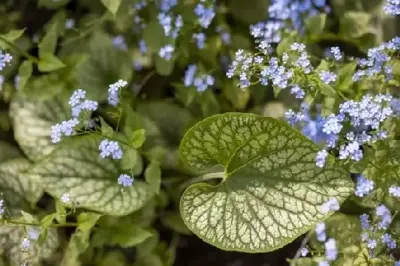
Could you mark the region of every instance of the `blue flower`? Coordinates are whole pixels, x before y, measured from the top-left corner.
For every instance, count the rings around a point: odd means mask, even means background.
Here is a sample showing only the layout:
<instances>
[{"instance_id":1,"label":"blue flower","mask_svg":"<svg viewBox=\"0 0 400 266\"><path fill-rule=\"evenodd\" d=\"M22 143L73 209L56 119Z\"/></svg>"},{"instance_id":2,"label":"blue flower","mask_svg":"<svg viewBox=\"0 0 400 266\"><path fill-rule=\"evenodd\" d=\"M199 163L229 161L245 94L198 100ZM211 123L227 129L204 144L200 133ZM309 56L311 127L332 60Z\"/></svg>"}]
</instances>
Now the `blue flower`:
<instances>
[{"instance_id":1,"label":"blue flower","mask_svg":"<svg viewBox=\"0 0 400 266\"><path fill-rule=\"evenodd\" d=\"M355 195L359 197L363 197L371 193L374 189L374 182L371 180L365 178L361 175L360 174L357 178L357 182L355 191Z\"/></svg>"},{"instance_id":2,"label":"blue flower","mask_svg":"<svg viewBox=\"0 0 400 266\"><path fill-rule=\"evenodd\" d=\"M367 245L368 248L371 249L375 249L377 246L377 241L374 239L369 239Z\"/></svg>"},{"instance_id":3,"label":"blue flower","mask_svg":"<svg viewBox=\"0 0 400 266\"><path fill-rule=\"evenodd\" d=\"M51 127L51 139L53 143L59 143L61 140L62 135L69 136L70 136L74 133L75 127L79 124L79 120L77 118L73 118L73 119L68 120L57 124Z\"/></svg>"},{"instance_id":4,"label":"blue flower","mask_svg":"<svg viewBox=\"0 0 400 266\"><path fill-rule=\"evenodd\" d=\"M395 197L400 197L400 187L398 186L393 186L389 187L389 194L390 194Z\"/></svg>"},{"instance_id":5,"label":"blue flower","mask_svg":"<svg viewBox=\"0 0 400 266\"><path fill-rule=\"evenodd\" d=\"M185 73L184 81L184 85L187 87L191 86L193 84L197 69L197 66L193 64L189 66Z\"/></svg>"},{"instance_id":6,"label":"blue flower","mask_svg":"<svg viewBox=\"0 0 400 266\"><path fill-rule=\"evenodd\" d=\"M330 51L333 56L335 59L336 60L338 61L342 59L342 55L339 47L331 47Z\"/></svg>"},{"instance_id":7,"label":"blue flower","mask_svg":"<svg viewBox=\"0 0 400 266\"><path fill-rule=\"evenodd\" d=\"M333 261L337 259L338 253L338 252L335 239L331 238L327 240L324 245L325 247L326 252L325 254L328 261Z\"/></svg>"},{"instance_id":8,"label":"blue flower","mask_svg":"<svg viewBox=\"0 0 400 266\"><path fill-rule=\"evenodd\" d=\"M400 15L400 1L398 0L386 0L384 8L385 13L393 16Z\"/></svg>"},{"instance_id":9,"label":"blue flower","mask_svg":"<svg viewBox=\"0 0 400 266\"><path fill-rule=\"evenodd\" d=\"M200 25L204 28L208 28L212 21L215 16L215 12L213 7L209 7L209 8L206 7L201 3L196 6L194 11L198 18Z\"/></svg>"},{"instance_id":10,"label":"blue flower","mask_svg":"<svg viewBox=\"0 0 400 266\"><path fill-rule=\"evenodd\" d=\"M134 178L126 174L121 174L118 179L118 184L124 187L128 187L132 186L134 179Z\"/></svg>"},{"instance_id":11,"label":"blue flower","mask_svg":"<svg viewBox=\"0 0 400 266\"><path fill-rule=\"evenodd\" d=\"M118 48L124 51L127 51L128 49L125 39L122 35L117 35L119 36L114 37L112 41L113 45Z\"/></svg>"},{"instance_id":12,"label":"blue flower","mask_svg":"<svg viewBox=\"0 0 400 266\"><path fill-rule=\"evenodd\" d=\"M119 90L127 85L127 82L123 80L118 80L117 82L110 85L109 84L108 95L108 103L113 106L117 106L119 103Z\"/></svg>"},{"instance_id":13,"label":"blue flower","mask_svg":"<svg viewBox=\"0 0 400 266\"><path fill-rule=\"evenodd\" d=\"M321 211L324 215L325 214L331 211L337 211L341 208L340 207L338 200L335 198L331 198L321 206Z\"/></svg>"},{"instance_id":14,"label":"blue flower","mask_svg":"<svg viewBox=\"0 0 400 266\"><path fill-rule=\"evenodd\" d=\"M395 240L393 240L390 234L386 233L382 236L382 242L386 244L389 249L392 249L396 248L397 245Z\"/></svg>"},{"instance_id":15,"label":"blue flower","mask_svg":"<svg viewBox=\"0 0 400 266\"><path fill-rule=\"evenodd\" d=\"M360 215L360 220L362 229L365 230L369 229L370 225L369 220L369 215L367 214L364 214Z\"/></svg>"},{"instance_id":16,"label":"blue flower","mask_svg":"<svg viewBox=\"0 0 400 266\"><path fill-rule=\"evenodd\" d=\"M319 151L316 156L316 166L321 167L319 168L323 168L325 164L326 158L328 156L328 152L325 150L321 150L323 151Z\"/></svg>"},{"instance_id":17,"label":"blue flower","mask_svg":"<svg viewBox=\"0 0 400 266\"><path fill-rule=\"evenodd\" d=\"M376 207L376 215L381 218L381 220L378 226L381 229L387 229L390 224L392 220L392 216L390 210L384 205L382 204Z\"/></svg>"},{"instance_id":18,"label":"blue flower","mask_svg":"<svg viewBox=\"0 0 400 266\"><path fill-rule=\"evenodd\" d=\"M335 81L336 81L337 75L335 73L327 71L321 71L321 73L319 74L321 81L322 81L326 84L329 84Z\"/></svg>"},{"instance_id":19,"label":"blue flower","mask_svg":"<svg viewBox=\"0 0 400 266\"><path fill-rule=\"evenodd\" d=\"M173 54L175 47L169 44L168 45L164 45L166 46L160 48L159 55L162 58L168 61L172 59L172 52Z\"/></svg>"},{"instance_id":20,"label":"blue flower","mask_svg":"<svg viewBox=\"0 0 400 266\"><path fill-rule=\"evenodd\" d=\"M171 9L177 5L177 0L161 0L160 8L163 12L167 12L171 10Z\"/></svg>"},{"instance_id":21,"label":"blue flower","mask_svg":"<svg viewBox=\"0 0 400 266\"><path fill-rule=\"evenodd\" d=\"M206 35L203 33L194 33L193 35L193 39L196 40L197 44L197 46L199 49L203 49L204 47L205 42L206 38Z\"/></svg>"},{"instance_id":22,"label":"blue flower","mask_svg":"<svg viewBox=\"0 0 400 266\"><path fill-rule=\"evenodd\" d=\"M0 71L2 71L5 67L11 63L12 57L11 55L0 50Z\"/></svg>"},{"instance_id":23,"label":"blue flower","mask_svg":"<svg viewBox=\"0 0 400 266\"><path fill-rule=\"evenodd\" d=\"M103 140L102 140L99 146L100 156L100 157L104 159L105 158L110 157L115 160L121 159L123 155L123 152L121 148L120 147L118 142L105 139Z\"/></svg>"},{"instance_id":24,"label":"blue flower","mask_svg":"<svg viewBox=\"0 0 400 266\"><path fill-rule=\"evenodd\" d=\"M139 42L139 49L142 55L143 54L144 54L148 51L146 43L142 38Z\"/></svg>"},{"instance_id":25,"label":"blue flower","mask_svg":"<svg viewBox=\"0 0 400 266\"><path fill-rule=\"evenodd\" d=\"M294 85L296 86L292 87L291 92L291 94L296 95L294 96L298 99L300 99L304 98L305 94L305 93L298 85Z\"/></svg>"},{"instance_id":26,"label":"blue flower","mask_svg":"<svg viewBox=\"0 0 400 266\"><path fill-rule=\"evenodd\" d=\"M301 256L304 257L309 253L309 250L307 248L303 247L300 251Z\"/></svg>"},{"instance_id":27,"label":"blue flower","mask_svg":"<svg viewBox=\"0 0 400 266\"><path fill-rule=\"evenodd\" d=\"M323 242L326 240L326 234L325 229L326 231L326 227L325 223L321 222L317 224L315 230L317 238L318 241Z\"/></svg>"}]
</instances>

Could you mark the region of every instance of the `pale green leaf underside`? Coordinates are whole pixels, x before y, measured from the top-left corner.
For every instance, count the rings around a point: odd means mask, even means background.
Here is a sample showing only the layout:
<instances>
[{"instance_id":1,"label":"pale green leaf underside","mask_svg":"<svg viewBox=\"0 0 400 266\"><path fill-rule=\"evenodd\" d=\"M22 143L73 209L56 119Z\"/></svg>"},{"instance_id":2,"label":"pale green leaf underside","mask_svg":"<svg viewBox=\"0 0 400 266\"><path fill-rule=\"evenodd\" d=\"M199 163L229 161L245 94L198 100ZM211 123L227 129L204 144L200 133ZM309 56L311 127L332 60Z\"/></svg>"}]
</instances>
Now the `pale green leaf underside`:
<instances>
[{"instance_id":1,"label":"pale green leaf underside","mask_svg":"<svg viewBox=\"0 0 400 266\"><path fill-rule=\"evenodd\" d=\"M249 252L265 252L277 249L289 243L329 215L321 213L320 206L333 196L342 202L353 192L353 186L348 174L342 169L329 166L322 169L315 166L315 157L318 147L295 130L283 123L273 119L252 115L231 113L223 115L216 115L201 122L187 132L182 142L180 150L183 161L188 165L199 170L205 170L218 164L224 166L227 178L218 186L214 187L203 183L190 186L183 194L180 205L181 214L188 228L205 241L222 249Z\"/></svg>"},{"instance_id":2,"label":"pale green leaf underside","mask_svg":"<svg viewBox=\"0 0 400 266\"><path fill-rule=\"evenodd\" d=\"M15 159L9 160L0 164L0 192L5 201L5 205L8 210L13 214L21 209L28 209L38 201L42 195L43 191L38 184L30 180L28 176L24 174L24 171L28 169L31 165L28 160L20 158L22 159Z\"/></svg>"},{"instance_id":3,"label":"pale green leaf underside","mask_svg":"<svg viewBox=\"0 0 400 266\"><path fill-rule=\"evenodd\" d=\"M51 153L55 148L50 139L51 130L51 126L70 118L70 110L66 108L65 104L68 100L66 98L62 99L55 98L44 101L36 101L20 97L17 97L11 104L11 115L13 123L14 136L20 146L24 152L30 159L35 161Z\"/></svg>"},{"instance_id":4,"label":"pale green leaf underside","mask_svg":"<svg viewBox=\"0 0 400 266\"><path fill-rule=\"evenodd\" d=\"M49 156L35 165L28 173L31 178L40 182L47 192L57 198L60 198L64 193L68 193L75 202L81 207L111 215L126 215L136 210L140 209L151 196L148 185L143 182L135 181L132 187L121 189L117 182L118 176L121 174L118 167L119 161L100 158L98 148L101 138L92 136L85 136L83 137L75 137L67 140L62 144Z\"/></svg>"}]
</instances>

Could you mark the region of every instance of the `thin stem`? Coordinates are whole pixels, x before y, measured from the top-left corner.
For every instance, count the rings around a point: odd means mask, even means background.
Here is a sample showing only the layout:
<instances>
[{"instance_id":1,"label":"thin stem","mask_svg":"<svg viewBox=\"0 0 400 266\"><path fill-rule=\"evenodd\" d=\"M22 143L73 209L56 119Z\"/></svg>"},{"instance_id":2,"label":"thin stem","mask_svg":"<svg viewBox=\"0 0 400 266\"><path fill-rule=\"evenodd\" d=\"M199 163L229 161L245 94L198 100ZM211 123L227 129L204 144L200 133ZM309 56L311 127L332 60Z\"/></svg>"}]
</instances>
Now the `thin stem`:
<instances>
[{"instance_id":1,"label":"thin stem","mask_svg":"<svg viewBox=\"0 0 400 266\"><path fill-rule=\"evenodd\" d=\"M146 74L142 81L138 86L135 92L135 96L137 96L140 92L144 86L148 81L151 78L157 73L154 70Z\"/></svg>"},{"instance_id":2,"label":"thin stem","mask_svg":"<svg viewBox=\"0 0 400 266\"><path fill-rule=\"evenodd\" d=\"M310 239L312 234L312 233L311 229L306 236L304 238L302 242L293 259L293 260L297 259L301 256L301 252L304 247L305 249L305 247Z\"/></svg>"},{"instance_id":3,"label":"thin stem","mask_svg":"<svg viewBox=\"0 0 400 266\"><path fill-rule=\"evenodd\" d=\"M337 91L338 94L343 100L348 101L348 98L343 95L345 94L341 93L343 92Z\"/></svg>"},{"instance_id":4,"label":"thin stem","mask_svg":"<svg viewBox=\"0 0 400 266\"><path fill-rule=\"evenodd\" d=\"M38 223L28 223L19 221L11 220L4 220L5 224L4 225L12 224L17 225L34 226L40 227L42 225ZM63 224L52 224L48 227L60 228L58 227L77 227L77 224L75 223L67 223Z\"/></svg>"},{"instance_id":5,"label":"thin stem","mask_svg":"<svg viewBox=\"0 0 400 266\"><path fill-rule=\"evenodd\" d=\"M18 53L22 55L31 61L37 64L39 63L39 59L35 57L24 51L23 50L13 43L9 41L5 38L1 36L0 37L0 41L4 42L6 44L12 49L16 51Z\"/></svg>"}]
</instances>

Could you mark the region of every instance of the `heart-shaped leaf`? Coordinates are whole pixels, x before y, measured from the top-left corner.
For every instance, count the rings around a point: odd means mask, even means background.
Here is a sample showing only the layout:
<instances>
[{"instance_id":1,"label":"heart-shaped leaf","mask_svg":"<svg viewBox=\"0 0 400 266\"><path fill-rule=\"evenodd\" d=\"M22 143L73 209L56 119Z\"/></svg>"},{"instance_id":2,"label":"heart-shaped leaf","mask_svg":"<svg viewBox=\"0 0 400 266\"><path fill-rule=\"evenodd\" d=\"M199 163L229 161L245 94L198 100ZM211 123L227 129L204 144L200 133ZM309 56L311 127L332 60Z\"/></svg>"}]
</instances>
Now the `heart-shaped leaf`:
<instances>
[{"instance_id":1,"label":"heart-shaped leaf","mask_svg":"<svg viewBox=\"0 0 400 266\"><path fill-rule=\"evenodd\" d=\"M73 200L77 202L78 206L111 215L126 215L141 208L152 195L147 184L139 181L135 181L132 187L126 188L122 190L120 185L118 185L117 180L120 174L119 167L119 161L104 159L100 157L98 149L101 139L96 136L85 136L68 139L64 142L49 156L39 162L30 170L28 174L33 180L37 180L44 188L47 192L57 198L60 198L63 194L68 193Z\"/></svg>"},{"instance_id":2,"label":"heart-shaped leaf","mask_svg":"<svg viewBox=\"0 0 400 266\"><path fill-rule=\"evenodd\" d=\"M204 171L217 165L224 168L223 181L217 186L211 186L205 183L195 184L186 189L181 199L180 208L183 219L188 228L205 241L222 249L246 252L265 252L274 250L289 243L329 215L321 212L320 208L328 199L334 197L341 203L353 192L353 185L348 173L343 169L331 165L319 169L315 164L315 157L318 147L285 123L269 118L249 114L229 113L230 114L217 115L204 120L189 130L182 141L180 148L181 159L191 168Z\"/></svg>"},{"instance_id":3,"label":"heart-shaped leaf","mask_svg":"<svg viewBox=\"0 0 400 266\"><path fill-rule=\"evenodd\" d=\"M67 98L61 97L53 98L45 101L35 100L30 100L25 97L16 97L11 104L11 114L14 132L14 136L20 146L29 159L36 161L49 154L54 150L56 146L52 144L50 137L51 131L51 126L61 121L69 119L70 115L70 110L66 107Z\"/></svg>"}]
</instances>

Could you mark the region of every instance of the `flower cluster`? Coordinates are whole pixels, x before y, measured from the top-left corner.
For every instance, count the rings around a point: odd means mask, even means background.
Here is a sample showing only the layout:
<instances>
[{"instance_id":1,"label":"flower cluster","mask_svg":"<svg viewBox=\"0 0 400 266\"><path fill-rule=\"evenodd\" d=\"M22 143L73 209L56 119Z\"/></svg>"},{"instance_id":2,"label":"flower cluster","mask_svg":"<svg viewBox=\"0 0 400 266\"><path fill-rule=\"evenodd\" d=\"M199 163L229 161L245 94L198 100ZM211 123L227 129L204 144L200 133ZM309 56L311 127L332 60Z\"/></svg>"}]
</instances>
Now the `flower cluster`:
<instances>
[{"instance_id":1,"label":"flower cluster","mask_svg":"<svg viewBox=\"0 0 400 266\"><path fill-rule=\"evenodd\" d=\"M74 91L68 103L72 108L72 117L76 118L80 115L82 111L92 111L90 112L96 111L98 107L98 103L95 101L85 99L86 97L86 91L81 89L77 89L79 90Z\"/></svg>"},{"instance_id":2,"label":"flower cluster","mask_svg":"<svg viewBox=\"0 0 400 266\"><path fill-rule=\"evenodd\" d=\"M362 58L358 60L358 64L359 68L353 76L353 81L358 81L363 78L372 77L378 76L379 74L383 74L386 80L391 80L393 77L392 70L392 66L388 63L391 58L390 54L397 51L400 51L400 37L396 37L386 43L384 43L377 47L369 49L367 55L369 56L366 58Z\"/></svg>"},{"instance_id":3,"label":"flower cluster","mask_svg":"<svg viewBox=\"0 0 400 266\"><path fill-rule=\"evenodd\" d=\"M359 197L363 197L371 193L374 189L374 182L371 180L365 178L361 175L360 174L357 178L356 188L355 191L355 195Z\"/></svg>"},{"instance_id":4,"label":"flower cluster","mask_svg":"<svg viewBox=\"0 0 400 266\"><path fill-rule=\"evenodd\" d=\"M79 120L77 118L73 118L73 119L68 120L57 124L51 127L51 139L53 143L58 143L60 142L63 135L66 136L70 136L74 133L75 129L75 127L79 124Z\"/></svg>"},{"instance_id":5,"label":"flower cluster","mask_svg":"<svg viewBox=\"0 0 400 266\"><path fill-rule=\"evenodd\" d=\"M126 81L122 80L118 80L117 82L110 85L109 84L108 93L108 103L113 106L117 106L119 103L119 93L120 89L126 86L127 86L128 83Z\"/></svg>"},{"instance_id":6,"label":"flower cluster","mask_svg":"<svg viewBox=\"0 0 400 266\"><path fill-rule=\"evenodd\" d=\"M395 15L400 15L400 1L398 0L386 0L384 8L385 13L389 14L390 15L397 16Z\"/></svg>"},{"instance_id":7,"label":"flower cluster","mask_svg":"<svg viewBox=\"0 0 400 266\"><path fill-rule=\"evenodd\" d=\"M303 23L302 22L304 18L316 15L323 9L328 10L326 3L326 0L273 0L268 10L269 20L265 22L261 22L251 26L251 34L256 38L260 38L271 43L278 43L281 39L279 30L283 28L282 27L296 29L301 31L303 27Z\"/></svg>"},{"instance_id":8,"label":"flower cluster","mask_svg":"<svg viewBox=\"0 0 400 266\"><path fill-rule=\"evenodd\" d=\"M2 71L7 65L11 63L12 57L11 55L0 50L0 71Z\"/></svg>"},{"instance_id":9,"label":"flower cluster","mask_svg":"<svg viewBox=\"0 0 400 266\"><path fill-rule=\"evenodd\" d=\"M204 3L200 3L198 4L197 4L194 10L195 13L198 18L199 24L200 24L202 28L208 28L215 16L215 13L213 5L215 5L213 3L209 6L207 7ZM205 0L201 1L204 2L204 1Z\"/></svg>"},{"instance_id":10,"label":"flower cluster","mask_svg":"<svg viewBox=\"0 0 400 266\"><path fill-rule=\"evenodd\" d=\"M365 242L371 254L374 254L375 249L380 245L385 246L390 250L396 248L397 244L390 234L386 231L392 221L392 216L390 210L384 205L380 205L376 207L375 212L376 219L371 222L369 214L362 214L360 217L361 227L363 231L361 238L363 242Z\"/></svg>"},{"instance_id":11,"label":"flower cluster","mask_svg":"<svg viewBox=\"0 0 400 266\"><path fill-rule=\"evenodd\" d=\"M134 178L126 174L121 174L118 179L118 184L124 187L128 187L132 186L134 179Z\"/></svg>"},{"instance_id":12,"label":"flower cluster","mask_svg":"<svg viewBox=\"0 0 400 266\"><path fill-rule=\"evenodd\" d=\"M114 141L105 139L103 140L102 140L99 146L100 156L100 157L104 159L108 157L110 157L115 160L118 160L122 158L123 154L123 152L118 142L116 141Z\"/></svg>"},{"instance_id":13,"label":"flower cluster","mask_svg":"<svg viewBox=\"0 0 400 266\"><path fill-rule=\"evenodd\" d=\"M336 115L333 114L324 119L323 132L333 138L339 139L339 133L345 136L339 147L339 158L343 160L350 159L356 161L360 161L363 157L362 145L371 142L387 138L387 134L385 130L381 129L381 126L385 120L393 115L394 113L390 105L393 96L380 94L376 96L366 95L358 102L352 100L342 103L339 108L339 113ZM330 143L329 148L336 148L336 143ZM320 166L322 161L317 159L318 166Z\"/></svg>"},{"instance_id":14,"label":"flower cluster","mask_svg":"<svg viewBox=\"0 0 400 266\"><path fill-rule=\"evenodd\" d=\"M184 84L186 87L195 86L197 90L197 91L201 92L206 90L211 86L215 85L215 80L213 76L205 74L200 74L196 75L197 70L197 66L193 64L189 66L187 70L186 69L184 80Z\"/></svg>"}]
</instances>

